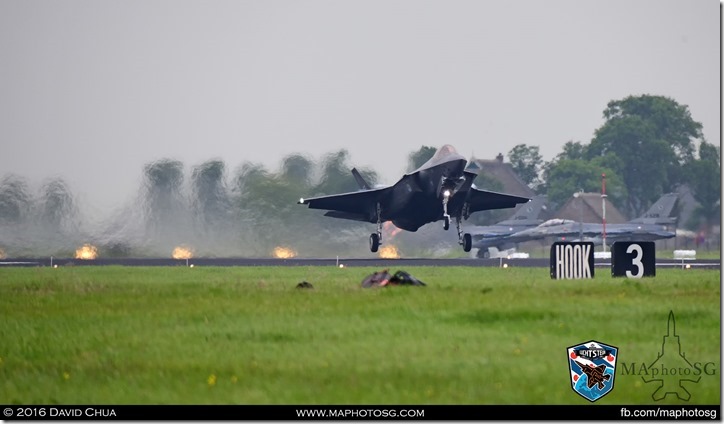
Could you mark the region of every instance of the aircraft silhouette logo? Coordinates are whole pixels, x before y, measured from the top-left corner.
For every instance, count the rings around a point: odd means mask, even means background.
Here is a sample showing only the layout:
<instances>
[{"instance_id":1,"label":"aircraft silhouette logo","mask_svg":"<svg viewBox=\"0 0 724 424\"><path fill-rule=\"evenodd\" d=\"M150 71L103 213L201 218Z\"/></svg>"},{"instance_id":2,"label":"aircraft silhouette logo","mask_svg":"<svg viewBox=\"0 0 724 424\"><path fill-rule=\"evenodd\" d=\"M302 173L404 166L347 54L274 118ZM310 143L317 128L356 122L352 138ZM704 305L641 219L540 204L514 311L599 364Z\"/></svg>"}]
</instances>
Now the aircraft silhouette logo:
<instances>
[{"instance_id":1,"label":"aircraft silhouette logo","mask_svg":"<svg viewBox=\"0 0 724 424\"><path fill-rule=\"evenodd\" d=\"M592 340L587 342L575 345L567 348L570 378L572 389L587 400L594 402L606 395L613 389L618 352L619 348Z\"/></svg>"},{"instance_id":2,"label":"aircraft silhouette logo","mask_svg":"<svg viewBox=\"0 0 724 424\"><path fill-rule=\"evenodd\" d=\"M658 355L657 359L646 368L650 371L659 370L659 371L666 370L666 372L660 372L652 373L650 380L643 375L642 380L646 383L657 383L658 387L652 395L653 400L658 401L665 399L669 395L675 395L679 400L688 401L691 395L684 385L685 382L690 383L698 383L702 375L693 376L697 374L694 366L689 361L681 351L681 346L679 337L676 333L674 312L670 311L667 326L667 333L663 337L663 341L661 351Z\"/></svg>"}]
</instances>

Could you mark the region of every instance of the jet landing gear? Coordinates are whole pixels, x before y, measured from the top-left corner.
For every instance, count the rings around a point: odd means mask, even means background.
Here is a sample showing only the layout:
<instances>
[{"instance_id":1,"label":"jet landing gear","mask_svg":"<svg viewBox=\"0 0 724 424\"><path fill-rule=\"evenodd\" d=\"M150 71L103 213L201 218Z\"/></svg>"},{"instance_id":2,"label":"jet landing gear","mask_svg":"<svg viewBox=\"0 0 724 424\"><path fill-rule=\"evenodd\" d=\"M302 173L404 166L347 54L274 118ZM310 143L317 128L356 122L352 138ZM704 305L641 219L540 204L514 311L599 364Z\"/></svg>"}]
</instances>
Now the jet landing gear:
<instances>
[{"instance_id":1,"label":"jet landing gear","mask_svg":"<svg viewBox=\"0 0 724 424\"><path fill-rule=\"evenodd\" d=\"M382 242L382 231L381 210L379 202L376 207L377 223L377 232L371 234L369 239L370 247L371 252L377 252L379 247Z\"/></svg>"},{"instance_id":2,"label":"jet landing gear","mask_svg":"<svg viewBox=\"0 0 724 424\"><path fill-rule=\"evenodd\" d=\"M451 194L450 190L445 190L443 193L443 198L442 202L443 210L443 226L444 230L448 230L450 226L450 216L448 212L447 206L449 198ZM458 229L459 227L459 220L458 222Z\"/></svg>"},{"instance_id":3,"label":"jet landing gear","mask_svg":"<svg viewBox=\"0 0 724 424\"><path fill-rule=\"evenodd\" d=\"M468 233L463 234L461 226L461 216L456 216L455 219L459 240L459 244L462 245L465 252L470 252L472 245L472 236ZM448 230L450 226L450 217L447 206L452 191L446 189L443 193L443 198L442 202L443 210L443 226L444 230ZM467 205L466 205L463 212L466 219L468 218Z\"/></svg>"},{"instance_id":4,"label":"jet landing gear","mask_svg":"<svg viewBox=\"0 0 724 424\"><path fill-rule=\"evenodd\" d=\"M369 240L371 253L372 252L377 252L380 244L380 235L377 233L372 233Z\"/></svg>"},{"instance_id":5,"label":"jet landing gear","mask_svg":"<svg viewBox=\"0 0 724 424\"><path fill-rule=\"evenodd\" d=\"M456 217L456 224L459 240L459 244L463 246L463 250L466 252L470 252L472 245L472 238L471 234L467 233L463 233L461 226L461 221L460 217Z\"/></svg>"},{"instance_id":6,"label":"jet landing gear","mask_svg":"<svg viewBox=\"0 0 724 424\"><path fill-rule=\"evenodd\" d=\"M463 236L462 241L461 243L465 252L470 252L472 247L472 238L471 234L467 233L466 232Z\"/></svg>"}]
</instances>

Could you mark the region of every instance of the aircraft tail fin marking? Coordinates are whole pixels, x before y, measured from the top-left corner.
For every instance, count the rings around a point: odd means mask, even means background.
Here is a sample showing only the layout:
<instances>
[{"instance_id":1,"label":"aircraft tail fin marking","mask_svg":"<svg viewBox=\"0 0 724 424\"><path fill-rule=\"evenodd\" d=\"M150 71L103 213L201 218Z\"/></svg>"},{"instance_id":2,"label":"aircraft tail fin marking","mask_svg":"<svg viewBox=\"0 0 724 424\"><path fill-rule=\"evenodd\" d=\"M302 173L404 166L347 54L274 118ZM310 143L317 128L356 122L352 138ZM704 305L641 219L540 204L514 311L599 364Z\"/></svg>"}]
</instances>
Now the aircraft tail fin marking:
<instances>
[{"instance_id":1,"label":"aircraft tail fin marking","mask_svg":"<svg viewBox=\"0 0 724 424\"><path fill-rule=\"evenodd\" d=\"M547 210L547 196L543 195L539 195L533 197L528 203L520 205L514 214L509 218L496 224L499 225L518 225L530 223L532 226L543 222L539 217L543 210Z\"/></svg>"},{"instance_id":2,"label":"aircraft tail fin marking","mask_svg":"<svg viewBox=\"0 0 724 424\"><path fill-rule=\"evenodd\" d=\"M636 223L645 223L666 224L676 220L676 217L671 216L674 211L678 198L677 193L668 193L659 198L643 215L632 220L629 222Z\"/></svg>"}]
</instances>

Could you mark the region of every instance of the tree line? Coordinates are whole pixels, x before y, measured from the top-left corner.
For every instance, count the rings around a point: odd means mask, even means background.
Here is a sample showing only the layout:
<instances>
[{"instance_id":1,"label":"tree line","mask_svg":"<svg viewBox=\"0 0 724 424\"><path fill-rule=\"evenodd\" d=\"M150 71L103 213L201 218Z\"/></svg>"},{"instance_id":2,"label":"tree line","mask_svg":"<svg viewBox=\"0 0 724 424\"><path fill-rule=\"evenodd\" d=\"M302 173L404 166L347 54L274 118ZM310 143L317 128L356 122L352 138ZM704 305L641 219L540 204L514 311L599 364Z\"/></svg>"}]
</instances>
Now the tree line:
<instances>
[{"instance_id":1,"label":"tree line","mask_svg":"<svg viewBox=\"0 0 724 424\"><path fill-rule=\"evenodd\" d=\"M673 192L681 185L687 185L698 204L692 221L678 224L691 229L710 228L720 221L721 164L720 146L707 142L702 133L702 125L693 119L687 106L678 104L675 100L662 96L640 95L609 102L603 113L605 121L588 143L569 141L565 143L561 152L551 161L543 162L536 145L518 144L509 153L510 163L523 181L540 194L547 194L552 204L561 204L576 191L599 192L601 188L601 175L606 175L606 193L613 204L630 217L639 216L664 193Z\"/></svg>"},{"instance_id":2,"label":"tree line","mask_svg":"<svg viewBox=\"0 0 724 424\"><path fill-rule=\"evenodd\" d=\"M167 158L151 162L144 166L142 184L132 202L93 230L82 227L84 220L68 186L60 177L45 182L36 196L31 193L27 182L22 176L6 175L0 182L0 248L15 254L62 254L76 248L82 242L96 242L105 256L164 255L177 245L190 244L198 254L209 256L245 255L267 257L276 246L284 246L307 256L336 254L347 255L367 254L366 238L370 230L368 224L323 217L324 211L312 210L296 204L299 195L312 196L354 191L359 188L349 169L353 167L348 151L343 149L329 153L316 161L304 154L294 153L283 158L278 170L270 170L258 163L245 162L230 175L224 162L218 158L193 166L188 176L182 162ZM508 152L508 161L522 180L538 194L547 194L552 205L560 205L577 191L599 192L602 174L606 175L607 194L614 205L630 216L636 216L648 208L661 194L675 190L678 185L687 183L699 205L692 222L679 224L693 228L718 224L720 214L720 148L704 140L701 124L693 120L687 108L666 97L645 95L610 101L603 113L605 121L588 143L568 141L553 160L544 163L536 144L519 144ZM436 147L422 146L408 155L408 171L414 170L435 154ZM510 211L488 211L470 217L473 224L493 224ZM500 191L503 185L492 177L481 173L474 182L479 188ZM372 169L360 168L360 172L370 184L378 184L378 174ZM400 234L399 241L423 255L420 239L406 241L406 237ZM440 231L436 239L428 237L425 242L434 246L444 234Z\"/></svg>"},{"instance_id":3,"label":"tree line","mask_svg":"<svg viewBox=\"0 0 724 424\"><path fill-rule=\"evenodd\" d=\"M327 154L319 162L301 154L292 154L284 157L277 171L270 171L260 164L249 162L243 164L229 177L226 165L222 160L213 159L194 166L187 176L183 162L167 158L150 162L143 167L142 183L133 200L93 230L83 226L84 218L67 184L59 177L44 183L38 195L33 195L25 178L11 174L0 179L0 254L23 255L69 255L82 243L90 242L100 246L102 256L157 255L167 256L175 246L188 245L199 255L210 256L241 255L267 257L275 247L283 246L307 255L326 254L330 251L346 254L358 254L366 249L366 243L357 243L359 250L347 242L353 237L366 241L368 231L362 223L333 220L323 217L323 211L310 210L295 203L301 195L318 195L357 190L358 186L352 174L348 150L344 149ZM376 184L379 176L372 169L360 168L360 172L369 183Z\"/></svg>"}]
</instances>

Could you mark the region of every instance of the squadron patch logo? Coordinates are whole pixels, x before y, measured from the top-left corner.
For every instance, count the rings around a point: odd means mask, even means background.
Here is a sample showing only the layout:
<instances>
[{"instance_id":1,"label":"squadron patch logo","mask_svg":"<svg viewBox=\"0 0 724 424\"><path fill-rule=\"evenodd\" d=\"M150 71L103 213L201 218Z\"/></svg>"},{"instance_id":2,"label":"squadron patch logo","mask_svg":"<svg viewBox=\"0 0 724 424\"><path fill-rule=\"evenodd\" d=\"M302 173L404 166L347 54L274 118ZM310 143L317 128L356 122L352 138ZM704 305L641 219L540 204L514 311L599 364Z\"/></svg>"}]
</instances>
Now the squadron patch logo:
<instances>
[{"instance_id":1,"label":"squadron patch logo","mask_svg":"<svg viewBox=\"0 0 724 424\"><path fill-rule=\"evenodd\" d=\"M593 403L607 394L613 389L618 348L599 342L591 340L574 346L568 347L567 351L572 389L577 393Z\"/></svg>"}]
</instances>

